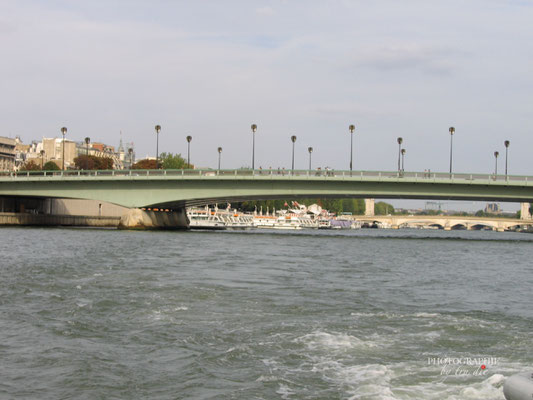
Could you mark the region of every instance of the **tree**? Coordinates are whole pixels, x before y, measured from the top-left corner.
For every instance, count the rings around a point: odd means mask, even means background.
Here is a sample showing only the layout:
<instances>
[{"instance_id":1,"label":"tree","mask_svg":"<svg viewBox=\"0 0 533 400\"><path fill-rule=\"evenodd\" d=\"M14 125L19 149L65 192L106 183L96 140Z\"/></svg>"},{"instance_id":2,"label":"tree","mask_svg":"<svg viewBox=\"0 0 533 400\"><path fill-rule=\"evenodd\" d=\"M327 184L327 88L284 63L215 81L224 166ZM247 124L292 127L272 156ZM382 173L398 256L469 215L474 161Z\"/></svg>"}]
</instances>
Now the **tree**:
<instances>
[{"instance_id":1,"label":"tree","mask_svg":"<svg viewBox=\"0 0 533 400\"><path fill-rule=\"evenodd\" d=\"M186 161L180 154L176 154L164 152L160 154L160 164L162 169L183 169L187 167ZM192 164L188 168L195 168Z\"/></svg>"},{"instance_id":2,"label":"tree","mask_svg":"<svg viewBox=\"0 0 533 400\"><path fill-rule=\"evenodd\" d=\"M45 163L43 167L43 170L47 171L51 171L60 170L59 166L55 163L53 161L49 161Z\"/></svg>"},{"instance_id":3,"label":"tree","mask_svg":"<svg viewBox=\"0 0 533 400\"><path fill-rule=\"evenodd\" d=\"M20 167L20 171L37 171L41 170L40 166L39 166L32 160L25 162L21 168Z\"/></svg>"},{"instance_id":4,"label":"tree","mask_svg":"<svg viewBox=\"0 0 533 400\"><path fill-rule=\"evenodd\" d=\"M393 214L394 212L394 208L391 204L383 202L379 202L375 204L375 215L384 215Z\"/></svg>"},{"instance_id":5,"label":"tree","mask_svg":"<svg viewBox=\"0 0 533 400\"><path fill-rule=\"evenodd\" d=\"M140 160L134 164L133 164L131 168L134 169L157 169L156 160L142 159L144 160Z\"/></svg>"},{"instance_id":6,"label":"tree","mask_svg":"<svg viewBox=\"0 0 533 400\"><path fill-rule=\"evenodd\" d=\"M92 155L86 156L88 155L81 155L73 159L77 169L88 170L108 170L113 169L114 162L113 162L112 158L108 157L99 157Z\"/></svg>"},{"instance_id":7,"label":"tree","mask_svg":"<svg viewBox=\"0 0 533 400\"><path fill-rule=\"evenodd\" d=\"M355 199L349 198L347 199L343 199L342 202L342 212L350 212L354 215L363 215L365 212L365 204L363 199Z\"/></svg>"}]
</instances>

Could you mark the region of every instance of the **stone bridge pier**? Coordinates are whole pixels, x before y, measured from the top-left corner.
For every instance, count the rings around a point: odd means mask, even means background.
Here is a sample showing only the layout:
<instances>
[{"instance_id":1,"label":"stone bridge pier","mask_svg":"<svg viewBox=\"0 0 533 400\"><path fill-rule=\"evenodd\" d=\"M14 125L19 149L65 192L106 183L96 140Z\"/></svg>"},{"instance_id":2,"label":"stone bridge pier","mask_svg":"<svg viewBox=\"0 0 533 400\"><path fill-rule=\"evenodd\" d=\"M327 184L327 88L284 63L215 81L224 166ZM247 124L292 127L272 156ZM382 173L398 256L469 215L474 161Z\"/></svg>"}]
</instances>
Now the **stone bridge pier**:
<instances>
[{"instance_id":1,"label":"stone bridge pier","mask_svg":"<svg viewBox=\"0 0 533 400\"><path fill-rule=\"evenodd\" d=\"M375 199L371 198L366 198L365 201L365 216L374 216L375 214Z\"/></svg>"},{"instance_id":2,"label":"stone bridge pier","mask_svg":"<svg viewBox=\"0 0 533 400\"><path fill-rule=\"evenodd\" d=\"M166 211L145 210L137 208L132 208L121 217L118 227L120 229L160 230L163 229L172 230L189 229L189 221L184 207L176 210Z\"/></svg>"},{"instance_id":3,"label":"stone bridge pier","mask_svg":"<svg viewBox=\"0 0 533 400\"><path fill-rule=\"evenodd\" d=\"M525 202L519 204L521 204L521 212L520 219L524 220L528 220L531 219L530 207L530 203L523 203Z\"/></svg>"}]
</instances>

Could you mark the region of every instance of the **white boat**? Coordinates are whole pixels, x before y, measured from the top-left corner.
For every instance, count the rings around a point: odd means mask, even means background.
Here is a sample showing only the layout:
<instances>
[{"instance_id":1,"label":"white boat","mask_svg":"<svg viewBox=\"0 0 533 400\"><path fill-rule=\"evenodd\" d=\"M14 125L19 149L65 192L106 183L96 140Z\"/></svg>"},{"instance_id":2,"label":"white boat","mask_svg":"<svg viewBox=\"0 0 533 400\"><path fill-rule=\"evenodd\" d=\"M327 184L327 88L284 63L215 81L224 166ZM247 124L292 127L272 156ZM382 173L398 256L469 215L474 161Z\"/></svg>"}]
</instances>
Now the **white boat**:
<instances>
[{"instance_id":1,"label":"white boat","mask_svg":"<svg viewBox=\"0 0 533 400\"><path fill-rule=\"evenodd\" d=\"M253 223L254 227L258 228L273 229L276 224L277 220L277 217L273 216L254 215L253 218Z\"/></svg>"},{"instance_id":2,"label":"white boat","mask_svg":"<svg viewBox=\"0 0 533 400\"><path fill-rule=\"evenodd\" d=\"M223 230L227 229L227 225L220 215L207 209L197 210L199 209L188 209L187 214L189 221L189 225L190 229L198 229L219 230Z\"/></svg>"},{"instance_id":3,"label":"white boat","mask_svg":"<svg viewBox=\"0 0 533 400\"><path fill-rule=\"evenodd\" d=\"M254 226L253 216L251 215L235 213L231 213L227 215L222 214L222 216L226 223L227 229L237 230L241 230L253 228Z\"/></svg>"}]
</instances>

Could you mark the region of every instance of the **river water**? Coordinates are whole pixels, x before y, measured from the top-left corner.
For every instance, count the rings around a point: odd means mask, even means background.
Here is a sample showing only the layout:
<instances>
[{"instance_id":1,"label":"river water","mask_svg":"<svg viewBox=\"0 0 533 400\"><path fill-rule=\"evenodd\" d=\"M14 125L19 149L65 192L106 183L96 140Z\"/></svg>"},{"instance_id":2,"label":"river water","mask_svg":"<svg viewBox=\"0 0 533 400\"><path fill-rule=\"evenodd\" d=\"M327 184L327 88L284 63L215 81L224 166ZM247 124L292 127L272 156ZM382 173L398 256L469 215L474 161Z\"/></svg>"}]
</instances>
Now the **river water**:
<instances>
[{"instance_id":1,"label":"river water","mask_svg":"<svg viewBox=\"0 0 533 400\"><path fill-rule=\"evenodd\" d=\"M533 235L474 231L374 230L274 232L152 232L87 229L1 228L0 233L0 398L33 399L442 399L503 399L502 385L506 376L533 368L533 272Z\"/></svg>"}]
</instances>

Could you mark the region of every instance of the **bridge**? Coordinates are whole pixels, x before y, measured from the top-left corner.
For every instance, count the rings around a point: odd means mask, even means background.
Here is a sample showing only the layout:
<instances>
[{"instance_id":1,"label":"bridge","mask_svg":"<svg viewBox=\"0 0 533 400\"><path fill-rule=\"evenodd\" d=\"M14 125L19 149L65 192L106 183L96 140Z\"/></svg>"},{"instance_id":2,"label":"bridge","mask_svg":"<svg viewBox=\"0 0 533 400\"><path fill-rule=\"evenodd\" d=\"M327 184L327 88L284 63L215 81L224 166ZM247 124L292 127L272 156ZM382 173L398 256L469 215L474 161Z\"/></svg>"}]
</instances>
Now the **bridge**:
<instances>
[{"instance_id":1,"label":"bridge","mask_svg":"<svg viewBox=\"0 0 533 400\"><path fill-rule=\"evenodd\" d=\"M498 218L466 216L428 215L387 215L385 216L353 216L353 219L368 225L380 224L385 225L394 229L407 228L435 228L447 230L461 229L472 230L490 229L501 232L507 230L512 230L518 227L531 226L533 223L533 219Z\"/></svg>"},{"instance_id":2,"label":"bridge","mask_svg":"<svg viewBox=\"0 0 533 400\"><path fill-rule=\"evenodd\" d=\"M199 170L139 170L24 172L20 173L3 173L0 177L0 196L88 199L103 201L131 208L162 208L182 211L185 207L237 201L294 198L330 198L437 199L481 201L516 202L528 203L533 201L533 177L477 174L458 174L415 172L304 170L287 171L283 170L252 170L248 169L228 170L203 169Z\"/></svg>"}]
</instances>

